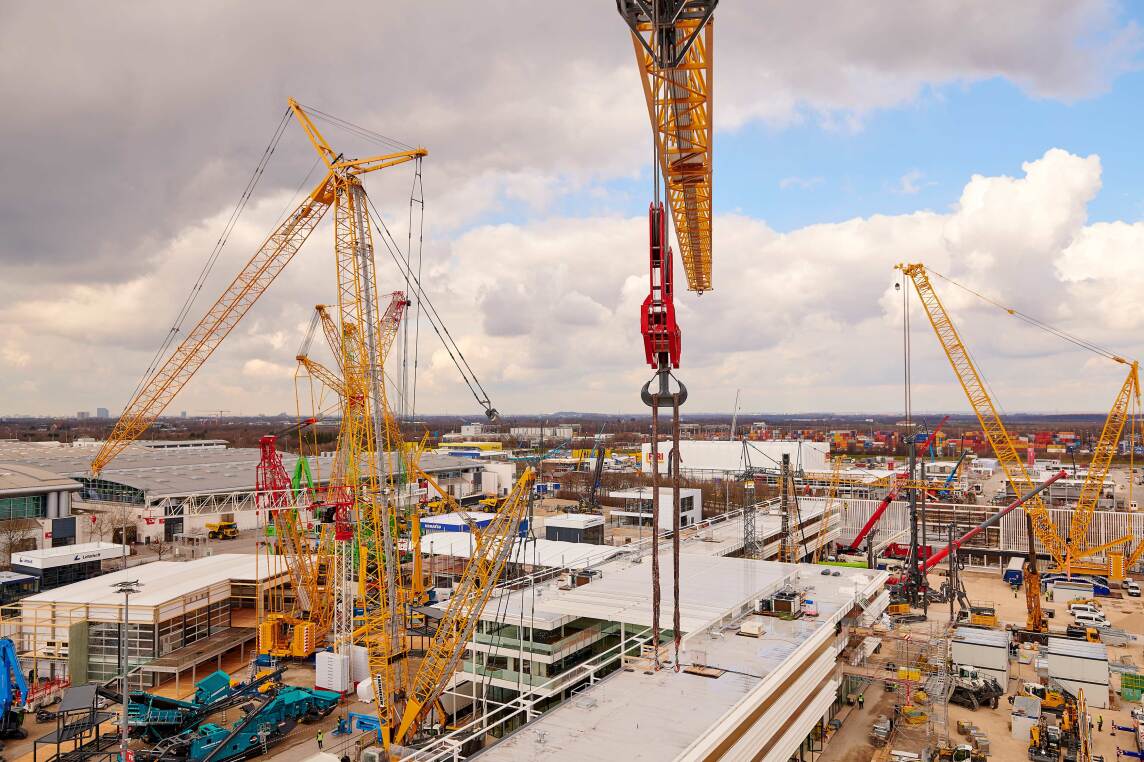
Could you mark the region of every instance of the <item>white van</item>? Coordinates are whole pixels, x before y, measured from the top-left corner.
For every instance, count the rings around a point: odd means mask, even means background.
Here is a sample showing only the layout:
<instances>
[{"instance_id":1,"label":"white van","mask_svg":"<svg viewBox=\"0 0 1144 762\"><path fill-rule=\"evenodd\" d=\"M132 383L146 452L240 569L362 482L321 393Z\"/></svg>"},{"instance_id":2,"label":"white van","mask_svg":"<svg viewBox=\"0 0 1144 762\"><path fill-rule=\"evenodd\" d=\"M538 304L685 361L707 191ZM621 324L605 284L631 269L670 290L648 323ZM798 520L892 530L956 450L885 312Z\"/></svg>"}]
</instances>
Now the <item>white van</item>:
<instances>
[{"instance_id":1,"label":"white van","mask_svg":"<svg viewBox=\"0 0 1144 762\"><path fill-rule=\"evenodd\" d=\"M1073 617L1075 622L1080 625L1101 628L1107 628L1111 626L1108 620L1100 612L1078 611L1073 611Z\"/></svg>"},{"instance_id":2,"label":"white van","mask_svg":"<svg viewBox=\"0 0 1144 762\"><path fill-rule=\"evenodd\" d=\"M1084 612L1098 614L1103 614L1103 612L1096 606L1090 603L1070 603L1068 606L1069 611L1074 614Z\"/></svg>"}]
</instances>

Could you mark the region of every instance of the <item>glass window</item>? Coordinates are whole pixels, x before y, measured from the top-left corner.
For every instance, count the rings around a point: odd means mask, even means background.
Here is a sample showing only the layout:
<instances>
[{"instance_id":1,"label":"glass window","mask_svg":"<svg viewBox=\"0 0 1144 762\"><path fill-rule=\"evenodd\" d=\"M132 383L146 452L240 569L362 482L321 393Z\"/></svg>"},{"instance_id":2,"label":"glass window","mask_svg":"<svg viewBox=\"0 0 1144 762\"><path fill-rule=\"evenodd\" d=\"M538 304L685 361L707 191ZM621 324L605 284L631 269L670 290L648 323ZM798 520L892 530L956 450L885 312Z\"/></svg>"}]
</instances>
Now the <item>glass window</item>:
<instances>
[{"instance_id":1,"label":"glass window","mask_svg":"<svg viewBox=\"0 0 1144 762\"><path fill-rule=\"evenodd\" d=\"M0 520L6 520L16 518L43 518L46 514L46 496L42 495L35 495L0 498Z\"/></svg>"}]
</instances>

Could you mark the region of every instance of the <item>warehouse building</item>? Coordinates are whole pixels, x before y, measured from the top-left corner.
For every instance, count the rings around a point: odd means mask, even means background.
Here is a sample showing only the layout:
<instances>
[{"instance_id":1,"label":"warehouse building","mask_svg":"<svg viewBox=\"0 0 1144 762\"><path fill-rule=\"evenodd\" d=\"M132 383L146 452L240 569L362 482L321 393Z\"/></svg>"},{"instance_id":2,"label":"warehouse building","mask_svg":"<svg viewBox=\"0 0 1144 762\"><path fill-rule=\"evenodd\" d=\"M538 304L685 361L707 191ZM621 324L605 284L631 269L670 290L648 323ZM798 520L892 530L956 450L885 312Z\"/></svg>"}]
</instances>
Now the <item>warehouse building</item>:
<instances>
[{"instance_id":1,"label":"warehouse building","mask_svg":"<svg viewBox=\"0 0 1144 762\"><path fill-rule=\"evenodd\" d=\"M13 469L34 469L44 476L72 485L63 508L72 514L83 513L110 520L64 522L47 530L64 545L64 535L71 542L102 541L151 542L174 539L179 534L205 535L207 522L236 521L240 530L254 529L266 523L267 516L256 503L255 475L261 452L255 448L228 448L222 440L138 442L127 448L96 478L90 474L90 464L102 443L96 442L67 446L56 443L0 443L0 462L11 461ZM419 463L451 497L461 500L482 494L481 462L437 453L425 453ZM310 471L317 485L324 484L331 470L332 456L309 458ZM294 454L281 454L286 471L292 472L298 459ZM47 510L57 503L44 499ZM127 524L126 538L121 537L123 524Z\"/></svg>"},{"instance_id":2,"label":"warehouse building","mask_svg":"<svg viewBox=\"0 0 1144 762\"><path fill-rule=\"evenodd\" d=\"M6 534L6 543L12 552L75 544L77 532L75 518L72 514L72 501L83 487L78 481L28 463L5 462L4 451L0 448L0 518Z\"/></svg>"},{"instance_id":3,"label":"warehouse building","mask_svg":"<svg viewBox=\"0 0 1144 762\"><path fill-rule=\"evenodd\" d=\"M814 472L828 471L829 444L809 441L783 441L683 440L679 444L681 474L698 478L716 478L733 477L750 471L777 472L784 454L789 456L792 470ZM646 442L642 447L642 468L645 474L651 472L651 444ZM661 445L658 452L660 474L665 473L668 446Z\"/></svg>"}]
</instances>

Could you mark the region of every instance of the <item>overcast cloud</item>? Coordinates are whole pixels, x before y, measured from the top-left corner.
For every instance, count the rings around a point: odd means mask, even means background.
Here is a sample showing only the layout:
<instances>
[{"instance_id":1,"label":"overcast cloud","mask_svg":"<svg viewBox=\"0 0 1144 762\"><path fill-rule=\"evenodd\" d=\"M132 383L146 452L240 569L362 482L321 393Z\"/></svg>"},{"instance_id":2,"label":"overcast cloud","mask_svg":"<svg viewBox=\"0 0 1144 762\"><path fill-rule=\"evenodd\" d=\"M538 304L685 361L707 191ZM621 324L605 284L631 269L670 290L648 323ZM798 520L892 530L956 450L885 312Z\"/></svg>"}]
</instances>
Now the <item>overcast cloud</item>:
<instances>
[{"instance_id":1,"label":"overcast cloud","mask_svg":"<svg viewBox=\"0 0 1144 762\"><path fill-rule=\"evenodd\" d=\"M506 1L481 3L305 3L6 4L0 11L0 164L6 181L0 188L0 413L63 413L103 406L120 409L157 346L290 98L428 149L425 284L499 407L509 413L564 409L632 411L645 376L637 327L638 306L646 291L646 200L610 196L609 181L637 177L647 164L648 121L627 35L610 1L538 4ZM1086 206L1100 190L1101 159L1050 150L1013 177L968 177L957 208L814 225L778 236L764 220L725 214L716 219L716 292L679 299L693 410L728 410L740 386L747 410L888 410L900 400L900 303L892 290L894 262L918 260L1103 342L1140 355L1143 228L1131 222L1086 224ZM724 1L717 17L716 125L725 132L759 122L780 130L808 124L860 131L870 114L932 96L937 88L1001 76L1035 97L1069 101L1099 94L1136 59L1140 31L1117 23L1109 1L909 2L800 4ZM314 304L334 297L329 227L324 227L174 405L174 410L293 411L293 357ZM1017 327L998 329L998 316L952 292L948 296L1009 409L1106 408L1120 371L1086 360ZM206 292L217 292L249 256L293 197L315 155L292 125ZM419 408L429 413L476 410L437 343L424 339ZM932 408L962 404L929 334L916 331L916 400ZM400 168L369 181L370 192L403 239L410 174ZM609 213L570 217L560 203L569 193L597 195ZM328 136L351 155L377 150L342 130ZM400 286L391 268L382 289Z\"/></svg>"}]
</instances>

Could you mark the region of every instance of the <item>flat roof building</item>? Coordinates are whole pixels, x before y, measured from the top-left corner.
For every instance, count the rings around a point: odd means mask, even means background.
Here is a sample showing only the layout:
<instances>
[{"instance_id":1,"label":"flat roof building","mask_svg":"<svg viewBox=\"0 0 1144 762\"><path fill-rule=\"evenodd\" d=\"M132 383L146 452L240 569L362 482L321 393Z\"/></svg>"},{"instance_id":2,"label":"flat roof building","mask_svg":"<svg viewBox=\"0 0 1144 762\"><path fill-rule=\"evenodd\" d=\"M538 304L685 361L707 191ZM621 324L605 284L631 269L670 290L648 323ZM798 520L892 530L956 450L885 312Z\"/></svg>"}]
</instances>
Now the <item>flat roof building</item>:
<instances>
[{"instance_id":1,"label":"flat roof building","mask_svg":"<svg viewBox=\"0 0 1144 762\"><path fill-rule=\"evenodd\" d=\"M91 681L103 682L118 674L119 632L123 616L124 596L113 586L125 580L138 581L141 590L130 598L128 652L132 667L137 667L136 686L152 687L161 680L187 671L192 682L200 665L220 663L223 655L231 651L242 654L255 639L257 599L289 581L285 567L275 567L254 555L222 554L185 562L155 561L32 595L7 608L0 620L0 633L14 641L26 671L34 668L41 677L68 678L75 684Z\"/></svg>"}]
</instances>

